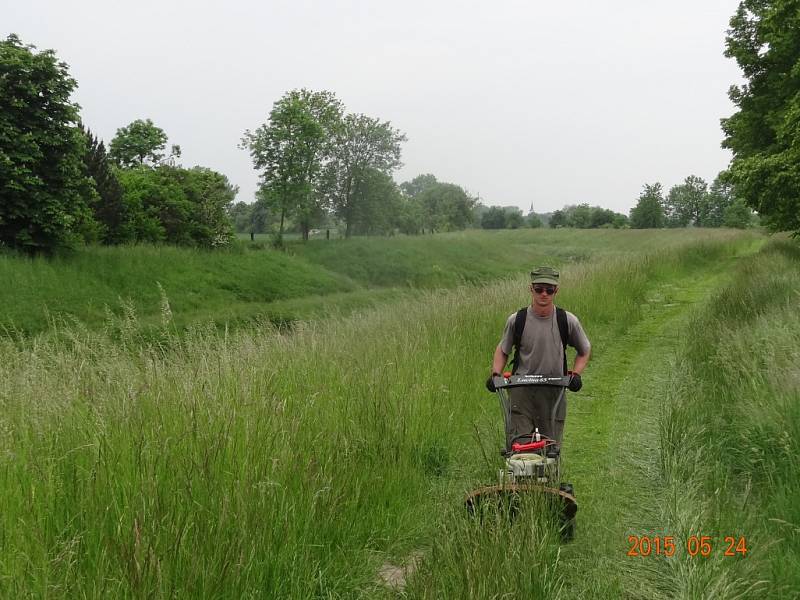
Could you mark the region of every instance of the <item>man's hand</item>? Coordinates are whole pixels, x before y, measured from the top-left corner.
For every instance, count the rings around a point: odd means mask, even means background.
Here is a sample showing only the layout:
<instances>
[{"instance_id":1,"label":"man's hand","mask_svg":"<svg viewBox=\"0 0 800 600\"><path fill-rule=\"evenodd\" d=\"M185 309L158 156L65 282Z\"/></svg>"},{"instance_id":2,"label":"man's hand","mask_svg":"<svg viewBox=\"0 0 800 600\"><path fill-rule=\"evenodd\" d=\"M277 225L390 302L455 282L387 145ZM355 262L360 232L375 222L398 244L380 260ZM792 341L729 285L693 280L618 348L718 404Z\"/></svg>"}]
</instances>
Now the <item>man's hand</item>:
<instances>
[{"instance_id":1,"label":"man's hand","mask_svg":"<svg viewBox=\"0 0 800 600\"><path fill-rule=\"evenodd\" d=\"M493 381L493 378L500 375L497 373L492 373L486 382L486 387L489 392L494 393L497 391Z\"/></svg>"},{"instance_id":2,"label":"man's hand","mask_svg":"<svg viewBox=\"0 0 800 600\"><path fill-rule=\"evenodd\" d=\"M580 374L569 371L570 379L568 386L567 386L570 391L574 392L578 392L582 387L582 382Z\"/></svg>"}]
</instances>

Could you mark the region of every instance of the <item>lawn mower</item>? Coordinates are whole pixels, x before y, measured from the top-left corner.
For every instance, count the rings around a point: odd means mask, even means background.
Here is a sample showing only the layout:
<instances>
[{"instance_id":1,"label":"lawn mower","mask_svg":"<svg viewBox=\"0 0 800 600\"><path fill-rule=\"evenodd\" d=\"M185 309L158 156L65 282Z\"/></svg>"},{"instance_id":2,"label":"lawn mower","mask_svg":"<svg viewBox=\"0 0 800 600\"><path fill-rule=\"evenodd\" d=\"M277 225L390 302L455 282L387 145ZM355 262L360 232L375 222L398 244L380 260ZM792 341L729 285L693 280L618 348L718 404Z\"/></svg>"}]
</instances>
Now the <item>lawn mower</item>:
<instances>
[{"instance_id":1,"label":"lawn mower","mask_svg":"<svg viewBox=\"0 0 800 600\"><path fill-rule=\"evenodd\" d=\"M500 469L498 484L479 488L469 493L465 501L469 515L481 515L486 505L501 507L513 518L518 514L522 495L538 495L560 515L562 537L567 540L573 538L577 505L572 484L561 482L560 463L560 443L543 435L536 429L527 437L516 440L501 451L505 459L504 468ZM514 375L507 372L500 376L493 377L493 381L504 418L505 431L508 431L511 406L508 393L509 389L518 387L547 386L560 388L560 393L552 408L550 416L550 432L555 431L555 416L570 381L570 376L554 377L539 375Z\"/></svg>"}]
</instances>

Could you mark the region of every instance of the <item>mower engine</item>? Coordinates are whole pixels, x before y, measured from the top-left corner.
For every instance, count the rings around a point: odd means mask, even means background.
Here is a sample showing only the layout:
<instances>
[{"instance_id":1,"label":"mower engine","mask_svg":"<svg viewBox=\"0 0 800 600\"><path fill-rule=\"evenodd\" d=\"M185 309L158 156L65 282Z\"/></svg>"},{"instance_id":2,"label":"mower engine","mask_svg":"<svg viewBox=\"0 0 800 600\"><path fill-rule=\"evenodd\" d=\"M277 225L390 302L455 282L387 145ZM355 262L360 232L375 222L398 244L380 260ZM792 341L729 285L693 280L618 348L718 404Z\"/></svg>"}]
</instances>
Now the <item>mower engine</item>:
<instances>
[{"instance_id":1,"label":"mower engine","mask_svg":"<svg viewBox=\"0 0 800 600\"><path fill-rule=\"evenodd\" d=\"M500 483L541 483L545 484L551 481L557 481L558 457L550 457L537 453L520 453L512 455L506 459L506 468L500 472Z\"/></svg>"}]
</instances>

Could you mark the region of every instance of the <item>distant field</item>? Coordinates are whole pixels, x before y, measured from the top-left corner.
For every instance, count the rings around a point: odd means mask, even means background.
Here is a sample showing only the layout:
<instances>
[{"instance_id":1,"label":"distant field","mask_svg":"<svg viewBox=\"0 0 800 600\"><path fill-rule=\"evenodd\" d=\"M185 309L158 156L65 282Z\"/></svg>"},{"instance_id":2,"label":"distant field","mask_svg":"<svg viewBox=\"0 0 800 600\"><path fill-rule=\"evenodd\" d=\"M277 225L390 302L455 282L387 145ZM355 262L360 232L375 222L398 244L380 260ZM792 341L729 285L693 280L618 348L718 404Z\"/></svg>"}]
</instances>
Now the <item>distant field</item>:
<instances>
[{"instance_id":1,"label":"distant field","mask_svg":"<svg viewBox=\"0 0 800 600\"><path fill-rule=\"evenodd\" d=\"M212 251L146 246L82 248L69 257L54 259L32 259L0 254L0 307L0 326L17 334L27 335L48 330L54 322L76 320L92 328L135 315L139 326L160 326L168 311L171 324L181 329L191 325L212 322L220 326L258 320L281 322L356 310L423 289L448 288L463 284L479 284L514 276L538 263L567 264L669 248L701 240L724 240L737 234L724 230L676 230L668 231L596 230L592 231L527 229L508 231L477 231L409 237L290 241L286 251L276 251L263 244L238 243L230 250Z\"/></svg>"}]
</instances>

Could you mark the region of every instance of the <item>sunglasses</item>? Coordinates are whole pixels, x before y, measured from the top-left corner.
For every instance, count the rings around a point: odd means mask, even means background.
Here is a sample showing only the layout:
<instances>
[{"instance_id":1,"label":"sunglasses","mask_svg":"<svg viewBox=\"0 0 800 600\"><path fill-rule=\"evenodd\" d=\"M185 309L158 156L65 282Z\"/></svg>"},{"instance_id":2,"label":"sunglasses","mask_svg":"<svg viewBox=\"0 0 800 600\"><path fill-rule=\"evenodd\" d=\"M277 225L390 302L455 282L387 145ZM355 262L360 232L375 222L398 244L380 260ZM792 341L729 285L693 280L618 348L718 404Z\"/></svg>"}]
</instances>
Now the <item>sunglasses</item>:
<instances>
[{"instance_id":1,"label":"sunglasses","mask_svg":"<svg viewBox=\"0 0 800 600\"><path fill-rule=\"evenodd\" d=\"M538 294L546 293L548 295L552 295L556 292L556 287L551 285L543 286L545 285L534 285L533 288L534 292Z\"/></svg>"}]
</instances>

